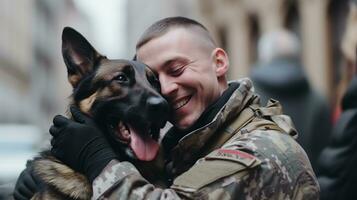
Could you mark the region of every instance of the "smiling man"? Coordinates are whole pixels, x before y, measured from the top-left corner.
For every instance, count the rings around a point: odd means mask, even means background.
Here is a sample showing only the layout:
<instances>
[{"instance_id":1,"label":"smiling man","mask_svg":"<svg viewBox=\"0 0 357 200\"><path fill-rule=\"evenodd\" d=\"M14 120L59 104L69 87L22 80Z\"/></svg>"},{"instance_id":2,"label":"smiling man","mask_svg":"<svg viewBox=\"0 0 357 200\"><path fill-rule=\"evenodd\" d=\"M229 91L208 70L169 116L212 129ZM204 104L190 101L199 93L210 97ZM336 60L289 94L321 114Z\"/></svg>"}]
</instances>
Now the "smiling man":
<instances>
[{"instance_id":1,"label":"smiling man","mask_svg":"<svg viewBox=\"0 0 357 200\"><path fill-rule=\"evenodd\" d=\"M188 31L183 27L172 30L158 37L150 34L144 35L138 45L137 58L148 65L157 73L161 84L161 92L171 104L173 109L172 123L179 129L187 129L199 118L206 108L214 102L223 92L227 87L227 82L225 76L229 65L227 56L224 50L217 47L206 31L199 27L192 26Z\"/></svg>"},{"instance_id":2,"label":"smiling man","mask_svg":"<svg viewBox=\"0 0 357 200\"><path fill-rule=\"evenodd\" d=\"M156 74L160 82L162 95L168 100L172 110L171 121L174 126L168 132L162 140L161 151L157 161L164 166L161 174L164 178L165 185L159 187L154 184L157 180L146 181L133 164L127 161L112 159L106 161L106 166L96 170L96 174L89 174L95 177L93 184L93 199L281 199L319 199L319 187L309 161L304 151L294 139L297 135L289 117L281 113L281 105L276 101L270 101L266 107L260 107L258 95L254 94L252 83L248 78L227 83L226 76L229 65L228 57L225 51L218 47L204 26L193 20L181 17L173 17L160 20L149 27L138 42L136 59L148 65ZM102 137L100 131L91 125L82 124L76 131L63 129L57 124L57 128L62 130L60 134L54 134L52 152L62 161L70 166L71 154L65 154L65 148L81 150L86 147L75 146L75 142L71 141L71 135L86 130L95 137ZM55 145L59 143L68 145ZM64 134L70 131L74 133Z\"/></svg>"},{"instance_id":3,"label":"smiling man","mask_svg":"<svg viewBox=\"0 0 357 200\"><path fill-rule=\"evenodd\" d=\"M186 199L319 199L319 187L306 154L293 138L297 134L288 116L282 115L280 104L274 101L270 102L267 107L259 107L259 97L254 93L251 81L247 79L227 83L226 75L229 65L228 57L225 51L218 47L204 26L193 20L181 17L174 17L160 20L147 29L138 42L136 59L150 66L157 76L161 84L161 93L168 101L172 108L171 122L174 126L165 136L162 143L165 161L166 188L158 188L146 181L129 162L111 161L94 182L95 197L108 197L112 199L158 199L162 198L173 199L181 198ZM112 183L107 182L107 177L115 177ZM127 174L122 176L116 174Z\"/></svg>"}]
</instances>

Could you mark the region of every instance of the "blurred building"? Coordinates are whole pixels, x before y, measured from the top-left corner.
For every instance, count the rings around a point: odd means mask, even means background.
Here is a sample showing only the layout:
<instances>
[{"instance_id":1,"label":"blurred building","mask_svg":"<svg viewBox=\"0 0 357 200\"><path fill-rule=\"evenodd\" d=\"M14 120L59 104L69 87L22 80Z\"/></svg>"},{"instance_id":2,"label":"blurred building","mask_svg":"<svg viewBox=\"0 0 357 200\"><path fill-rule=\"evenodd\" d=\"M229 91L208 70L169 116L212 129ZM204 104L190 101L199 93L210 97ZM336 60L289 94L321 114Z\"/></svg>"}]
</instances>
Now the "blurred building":
<instances>
[{"instance_id":1,"label":"blurred building","mask_svg":"<svg viewBox=\"0 0 357 200\"><path fill-rule=\"evenodd\" d=\"M161 0L148 1L134 0L130 0L127 5L128 15L128 57L132 56L134 52L135 43L143 31L152 23L158 19L165 17L178 15L191 17L200 21L212 32L214 36L227 51L230 56L231 66L229 77L231 79L247 76L253 63L256 61L256 43L257 39L262 33L279 28L284 27L289 29L296 33L300 38L302 42L303 52L303 60L309 80L312 82L313 86L333 102L337 83L343 66L340 49L340 44L344 28L348 4L348 0L230 0L201 0L189 1L173 0L169 1Z\"/></svg>"},{"instance_id":2,"label":"blurred building","mask_svg":"<svg viewBox=\"0 0 357 200\"><path fill-rule=\"evenodd\" d=\"M16 1L6 0L0 2L0 22L2 29L0 32L0 109L0 119L1 123L13 122L16 121L20 123L31 121L31 117L26 115L31 112L32 105L30 102L30 98L29 91L31 87L30 65L32 64L32 56L30 53L32 48L31 23L33 4L31 1Z\"/></svg>"},{"instance_id":3,"label":"blurred building","mask_svg":"<svg viewBox=\"0 0 357 200\"><path fill-rule=\"evenodd\" d=\"M84 16L77 10L72 1L68 0L64 1L28 0L29 1L15 0L6 0L0 2L0 23L3 28L0 35L0 123L23 123L34 124L47 130L50 121L54 113L63 112L67 101L66 99L70 93L69 86L66 81L66 71L62 60L61 49L61 34L62 28L66 25L73 25L82 29L87 30L89 25Z\"/></svg>"},{"instance_id":4,"label":"blurred building","mask_svg":"<svg viewBox=\"0 0 357 200\"><path fill-rule=\"evenodd\" d=\"M234 78L246 76L256 59L256 40L262 33L283 27L287 28L295 32L302 39L303 55L303 60L308 76L314 87L333 101L340 71L343 66L341 56L340 45L345 24L345 20L348 6L348 0L317 0L313 1L307 0L228 0L222 1L208 0L200 0L200 10L203 17L230 55L232 66L230 77Z\"/></svg>"},{"instance_id":5,"label":"blurred building","mask_svg":"<svg viewBox=\"0 0 357 200\"><path fill-rule=\"evenodd\" d=\"M0 2L0 24L2 28L0 32L0 139L1 143L0 154L0 183L8 178L14 178L14 173L19 172L24 166L26 159L30 158L30 153L35 153L49 134L47 134L53 116L58 113L64 113L70 92L70 88L66 79L67 73L62 60L61 49L61 34L63 26L70 25L86 30L90 28L85 16L80 13L71 0L58 1L38 0L5 0Z\"/></svg>"}]
</instances>

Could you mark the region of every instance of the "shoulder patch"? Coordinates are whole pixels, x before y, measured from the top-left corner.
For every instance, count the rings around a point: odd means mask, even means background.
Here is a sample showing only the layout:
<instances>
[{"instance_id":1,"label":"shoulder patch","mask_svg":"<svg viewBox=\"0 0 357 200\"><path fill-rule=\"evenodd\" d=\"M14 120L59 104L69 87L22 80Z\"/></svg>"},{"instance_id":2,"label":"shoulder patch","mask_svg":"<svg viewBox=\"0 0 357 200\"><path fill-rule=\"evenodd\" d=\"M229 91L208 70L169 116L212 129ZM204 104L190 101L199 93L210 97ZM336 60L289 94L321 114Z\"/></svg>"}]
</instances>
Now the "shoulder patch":
<instances>
[{"instance_id":1,"label":"shoulder patch","mask_svg":"<svg viewBox=\"0 0 357 200\"><path fill-rule=\"evenodd\" d=\"M247 167L249 167L253 165L254 164L259 164L255 162L259 162L260 163L259 159L252 155L245 152L239 150L229 149L225 149L221 148L214 151L205 157L206 160L220 159L224 160L228 160L238 162L242 164Z\"/></svg>"},{"instance_id":2,"label":"shoulder patch","mask_svg":"<svg viewBox=\"0 0 357 200\"><path fill-rule=\"evenodd\" d=\"M261 162L258 158L242 151L229 149L219 149L214 151L193 166L187 171L175 179L174 183L171 187L175 189L188 192L188 191L193 192L211 183L222 180L224 178L233 175L237 178L238 177L242 177L248 174L250 169L260 164Z\"/></svg>"}]
</instances>

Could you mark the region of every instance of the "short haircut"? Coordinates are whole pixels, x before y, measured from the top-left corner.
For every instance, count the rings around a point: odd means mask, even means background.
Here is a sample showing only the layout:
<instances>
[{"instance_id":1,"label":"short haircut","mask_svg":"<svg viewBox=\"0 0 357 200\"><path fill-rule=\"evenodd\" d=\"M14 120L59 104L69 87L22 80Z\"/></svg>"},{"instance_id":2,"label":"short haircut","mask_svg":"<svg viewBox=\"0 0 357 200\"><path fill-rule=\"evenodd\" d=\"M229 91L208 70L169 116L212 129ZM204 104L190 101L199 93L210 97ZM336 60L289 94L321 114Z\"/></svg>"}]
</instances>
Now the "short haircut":
<instances>
[{"instance_id":1,"label":"short haircut","mask_svg":"<svg viewBox=\"0 0 357 200\"><path fill-rule=\"evenodd\" d=\"M170 17L162 19L156 22L149 27L142 35L138 41L136 45L137 50L141 47L148 42L153 39L161 36L168 32L171 28L176 27L187 27L185 28L197 27L201 29L205 32L207 33L206 36L212 43L212 44L216 45L216 42L214 41L206 27L200 23L192 19L191 19L184 17L178 16L176 17Z\"/></svg>"}]
</instances>

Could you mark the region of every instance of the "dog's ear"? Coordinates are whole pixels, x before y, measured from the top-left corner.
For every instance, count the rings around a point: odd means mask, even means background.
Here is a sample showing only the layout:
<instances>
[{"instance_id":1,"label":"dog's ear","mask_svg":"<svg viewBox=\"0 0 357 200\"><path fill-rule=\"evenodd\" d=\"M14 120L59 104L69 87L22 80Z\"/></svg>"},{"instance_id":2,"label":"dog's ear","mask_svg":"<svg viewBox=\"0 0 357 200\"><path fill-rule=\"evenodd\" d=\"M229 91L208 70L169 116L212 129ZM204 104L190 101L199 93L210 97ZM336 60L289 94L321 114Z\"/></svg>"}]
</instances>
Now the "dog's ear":
<instances>
[{"instance_id":1,"label":"dog's ear","mask_svg":"<svg viewBox=\"0 0 357 200\"><path fill-rule=\"evenodd\" d=\"M64 27L62 35L62 52L63 58L67 68L68 75L68 79L74 89L82 79L87 76L93 73L98 65L99 61L105 57L98 53L86 39L82 35L72 28L68 27Z\"/></svg>"}]
</instances>

